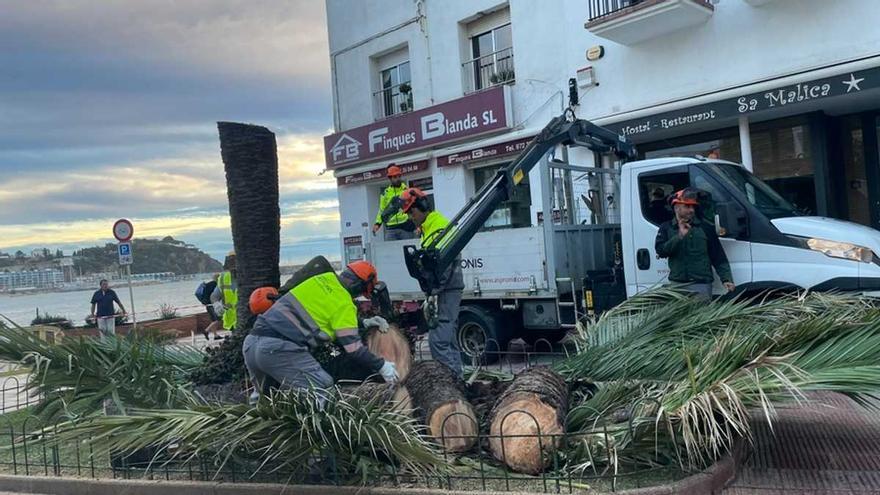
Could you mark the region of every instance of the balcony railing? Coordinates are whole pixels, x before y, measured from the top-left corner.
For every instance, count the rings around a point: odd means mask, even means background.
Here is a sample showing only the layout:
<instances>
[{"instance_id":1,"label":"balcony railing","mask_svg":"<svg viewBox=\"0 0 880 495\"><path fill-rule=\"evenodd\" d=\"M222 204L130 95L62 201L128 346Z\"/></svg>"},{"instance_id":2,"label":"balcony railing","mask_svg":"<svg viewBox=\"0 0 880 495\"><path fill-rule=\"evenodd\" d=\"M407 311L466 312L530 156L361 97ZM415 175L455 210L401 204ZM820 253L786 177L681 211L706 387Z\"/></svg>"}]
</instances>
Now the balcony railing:
<instances>
[{"instance_id":1,"label":"balcony railing","mask_svg":"<svg viewBox=\"0 0 880 495\"><path fill-rule=\"evenodd\" d=\"M644 2L644 0L589 0L589 17L588 22L593 21L627 8L638 4Z\"/></svg>"},{"instance_id":2,"label":"balcony railing","mask_svg":"<svg viewBox=\"0 0 880 495\"><path fill-rule=\"evenodd\" d=\"M380 119L390 117L394 115L405 113L413 110L413 99L411 83L407 82L377 91L373 93L374 100L375 118Z\"/></svg>"},{"instance_id":3,"label":"balcony railing","mask_svg":"<svg viewBox=\"0 0 880 495\"><path fill-rule=\"evenodd\" d=\"M634 45L681 30L695 27L708 21L714 13L714 4L709 0L589 0L589 18L584 27L594 35L625 45Z\"/></svg>"},{"instance_id":4,"label":"balcony railing","mask_svg":"<svg viewBox=\"0 0 880 495\"><path fill-rule=\"evenodd\" d=\"M500 84L512 84L515 80L513 47L511 47L462 63L465 82L465 92L469 93Z\"/></svg>"}]
</instances>

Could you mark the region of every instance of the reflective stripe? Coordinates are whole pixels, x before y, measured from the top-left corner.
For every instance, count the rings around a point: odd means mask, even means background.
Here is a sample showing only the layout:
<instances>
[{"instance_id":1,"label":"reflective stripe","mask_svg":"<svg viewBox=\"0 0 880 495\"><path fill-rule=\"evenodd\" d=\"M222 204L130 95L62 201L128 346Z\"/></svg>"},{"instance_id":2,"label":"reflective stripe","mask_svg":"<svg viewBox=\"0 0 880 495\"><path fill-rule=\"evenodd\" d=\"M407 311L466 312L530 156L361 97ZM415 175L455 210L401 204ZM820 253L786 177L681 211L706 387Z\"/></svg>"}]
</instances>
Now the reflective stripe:
<instances>
[{"instance_id":1,"label":"reflective stripe","mask_svg":"<svg viewBox=\"0 0 880 495\"><path fill-rule=\"evenodd\" d=\"M290 292L284 296L291 308L295 317L299 320L300 324L304 330L309 332L310 335L314 336L319 332L321 332L321 328L298 299ZM332 341L333 335L328 335Z\"/></svg>"},{"instance_id":2,"label":"reflective stripe","mask_svg":"<svg viewBox=\"0 0 880 495\"><path fill-rule=\"evenodd\" d=\"M346 353L352 353L363 347L364 347L360 340L353 342L352 343L343 345L343 348Z\"/></svg>"},{"instance_id":3,"label":"reflective stripe","mask_svg":"<svg viewBox=\"0 0 880 495\"><path fill-rule=\"evenodd\" d=\"M337 330L336 335L337 339L342 339L346 337L359 337L358 329L346 329L344 330Z\"/></svg>"}]
</instances>

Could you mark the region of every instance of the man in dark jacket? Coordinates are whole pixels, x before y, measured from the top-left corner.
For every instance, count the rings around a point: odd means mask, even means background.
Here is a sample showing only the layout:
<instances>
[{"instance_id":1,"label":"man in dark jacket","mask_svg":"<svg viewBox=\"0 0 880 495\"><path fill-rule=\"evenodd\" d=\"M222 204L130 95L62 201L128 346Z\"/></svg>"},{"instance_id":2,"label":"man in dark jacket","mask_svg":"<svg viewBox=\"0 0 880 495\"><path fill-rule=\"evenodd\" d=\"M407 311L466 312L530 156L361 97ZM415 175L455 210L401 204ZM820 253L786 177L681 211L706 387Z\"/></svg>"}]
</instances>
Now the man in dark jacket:
<instances>
[{"instance_id":1,"label":"man in dark jacket","mask_svg":"<svg viewBox=\"0 0 880 495\"><path fill-rule=\"evenodd\" d=\"M674 211L674 218L661 224L655 242L656 253L661 258L668 258L670 272L668 278L670 282L685 285L686 289L703 298L710 299L712 292L713 275L712 268L716 271L724 286L729 292L735 289L729 264L713 226L701 220L695 211L698 204L699 190L692 188L686 188L675 193L671 201Z\"/></svg>"}]
</instances>

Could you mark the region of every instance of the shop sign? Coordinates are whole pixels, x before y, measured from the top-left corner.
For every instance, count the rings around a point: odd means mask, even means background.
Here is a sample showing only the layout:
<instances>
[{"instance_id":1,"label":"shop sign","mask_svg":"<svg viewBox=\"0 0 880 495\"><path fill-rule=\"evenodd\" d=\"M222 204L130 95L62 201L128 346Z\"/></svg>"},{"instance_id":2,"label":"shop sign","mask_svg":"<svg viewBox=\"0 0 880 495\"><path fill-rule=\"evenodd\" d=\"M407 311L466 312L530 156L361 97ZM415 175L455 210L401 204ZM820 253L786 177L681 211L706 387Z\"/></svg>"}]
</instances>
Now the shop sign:
<instances>
[{"instance_id":1,"label":"shop sign","mask_svg":"<svg viewBox=\"0 0 880 495\"><path fill-rule=\"evenodd\" d=\"M343 244L346 246L360 246L362 242L362 236L351 236L347 237L343 237Z\"/></svg>"},{"instance_id":2,"label":"shop sign","mask_svg":"<svg viewBox=\"0 0 880 495\"><path fill-rule=\"evenodd\" d=\"M433 177L424 177L426 178L414 179L408 182L409 187L413 187L418 188L426 192L433 190Z\"/></svg>"},{"instance_id":3,"label":"shop sign","mask_svg":"<svg viewBox=\"0 0 880 495\"><path fill-rule=\"evenodd\" d=\"M517 154L524 150L528 144L533 138L529 137L473 149L466 151L438 157L437 162L439 167L465 164L476 161L501 157L510 155Z\"/></svg>"},{"instance_id":4,"label":"shop sign","mask_svg":"<svg viewBox=\"0 0 880 495\"><path fill-rule=\"evenodd\" d=\"M383 167L364 172L341 177L337 177L337 186L351 185L381 180L387 177L387 168ZM426 170L428 169L428 160L422 160L420 161L396 165L401 169L403 176L413 173Z\"/></svg>"},{"instance_id":5,"label":"shop sign","mask_svg":"<svg viewBox=\"0 0 880 495\"><path fill-rule=\"evenodd\" d=\"M846 73L834 76L776 88L742 96L631 120L605 125L608 129L628 137L643 140L656 132L679 129L683 131L691 127L697 127L708 122L723 120L762 111L787 107L832 97L858 93L866 90L880 88L880 67L872 69Z\"/></svg>"},{"instance_id":6,"label":"shop sign","mask_svg":"<svg viewBox=\"0 0 880 495\"><path fill-rule=\"evenodd\" d=\"M335 169L417 150L509 128L511 123L509 99L509 89L505 84L451 101L324 137L326 169Z\"/></svg>"}]
</instances>

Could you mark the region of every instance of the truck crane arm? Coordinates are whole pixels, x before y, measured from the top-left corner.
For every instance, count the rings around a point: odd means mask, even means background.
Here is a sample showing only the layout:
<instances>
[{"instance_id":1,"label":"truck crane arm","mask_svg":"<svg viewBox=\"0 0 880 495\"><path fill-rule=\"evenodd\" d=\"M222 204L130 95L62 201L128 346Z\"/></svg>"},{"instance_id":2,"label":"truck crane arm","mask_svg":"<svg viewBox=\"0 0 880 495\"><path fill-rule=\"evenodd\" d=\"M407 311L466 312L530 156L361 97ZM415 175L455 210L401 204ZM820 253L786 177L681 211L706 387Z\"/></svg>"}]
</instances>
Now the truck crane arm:
<instances>
[{"instance_id":1,"label":"truck crane arm","mask_svg":"<svg viewBox=\"0 0 880 495\"><path fill-rule=\"evenodd\" d=\"M409 274L418 281L425 294L434 294L439 288L441 278L467 244L479 230L500 203L512 197L514 189L543 157L557 145L578 146L586 147L595 153L612 152L624 161L636 157L634 145L624 137L588 121L574 118L573 112L569 109L564 114L552 119L545 127L508 166L499 170L494 178L483 186L454 217L445 231L420 249L412 245L404 246L404 256Z\"/></svg>"}]
</instances>

